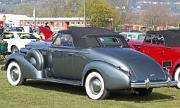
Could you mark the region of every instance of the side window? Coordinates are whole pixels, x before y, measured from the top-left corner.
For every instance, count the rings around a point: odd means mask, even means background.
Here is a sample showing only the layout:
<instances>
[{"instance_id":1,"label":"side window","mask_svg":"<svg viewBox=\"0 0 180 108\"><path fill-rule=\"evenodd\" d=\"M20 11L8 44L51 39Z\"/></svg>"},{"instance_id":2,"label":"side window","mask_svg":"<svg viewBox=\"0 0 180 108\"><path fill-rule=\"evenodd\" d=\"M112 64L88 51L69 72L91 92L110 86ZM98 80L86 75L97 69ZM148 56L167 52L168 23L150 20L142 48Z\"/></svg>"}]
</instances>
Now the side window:
<instances>
[{"instance_id":1,"label":"side window","mask_svg":"<svg viewBox=\"0 0 180 108\"><path fill-rule=\"evenodd\" d=\"M59 35L56 39L53 44L57 46L71 47L74 47L72 36L69 34L62 34L60 35Z\"/></svg>"},{"instance_id":2,"label":"side window","mask_svg":"<svg viewBox=\"0 0 180 108\"><path fill-rule=\"evenodd\" d=\"M3 39L10 39L14 38L14 34L12 33L5 33L2 35Z\"/></svg>"},{"instance_id":3,"label":"side window","mask_svg":"<svg viewBox=\"0 0 180 108\"><path fill-rule=\"evenodd\" d=\"M158 40L159 44L164 45L165 45L165 41L164 36L160 35L158 39L159 41Z\"/></svg>"},{"instance_id":4,"label":"side window","mask_svg":"<svg viewBox=\"0 0 180 108\"><path fill-rule=\"evenodd\" d=\"M159 44L164 45L164 37L161 35L154 35L152 39L152 43L155 44Z\"/></svg>"},{"instance_id":5,"label":"side window","mask_svg":"<svg viewBox=\"0 0 180 108\"><path fill-rule=\"evenodd\" d=\"M152 35L148 34L146 34L146 36L144 40L144 43L151 43L151 39Z\"/></svg>"}]
</instances>

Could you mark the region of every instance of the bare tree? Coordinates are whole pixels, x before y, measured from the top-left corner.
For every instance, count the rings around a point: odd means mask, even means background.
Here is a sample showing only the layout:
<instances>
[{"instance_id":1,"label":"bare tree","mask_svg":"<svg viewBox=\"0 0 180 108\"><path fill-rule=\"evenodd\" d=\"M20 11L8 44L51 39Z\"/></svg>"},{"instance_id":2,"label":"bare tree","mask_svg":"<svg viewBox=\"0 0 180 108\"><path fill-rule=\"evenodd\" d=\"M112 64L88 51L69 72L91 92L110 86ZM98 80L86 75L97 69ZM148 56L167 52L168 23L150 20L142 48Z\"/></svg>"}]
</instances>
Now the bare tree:
<instances>
[{"instance_id":1,"label":"bare tree","mask_svg":"<svg viewBox=\"0 0 180 108\"><path fill-rule=\"evenodd\" d=\"M131 10L129 8L129 0L106 0L109 2L114 6L116 11L116 15L114 19L114 28L119 31L120 30L121 30L123 25L126 24L132 23L133 16Z\"/></svg>"},{"instance_id":2,"label":"bare tree","mask_svg":"<svg viewBox=\"0 0 180 108\"><path fill-rule=\"evenodd\" d=\"M151 7L147 8L148 9L144 11L142 15L142 18L145 24L149 27L153 27L153 29L156 29L156 26L163 26L168 25L170 18L170 11L166 6L156 5L152 5Z\"/></svg>"},{"instance_id":3,"label":"bare tree","mask_svg":"<svg viewBox=\"0 0 180 108\"><path fill-rule=\"evenodd\" d=\"M20 14L25 15L32 16L33 10L34 8L32 4L28 3L21 3L23 4L18 4L16 7L15 12L16 14Z\"/></svg>"}]
</instances>

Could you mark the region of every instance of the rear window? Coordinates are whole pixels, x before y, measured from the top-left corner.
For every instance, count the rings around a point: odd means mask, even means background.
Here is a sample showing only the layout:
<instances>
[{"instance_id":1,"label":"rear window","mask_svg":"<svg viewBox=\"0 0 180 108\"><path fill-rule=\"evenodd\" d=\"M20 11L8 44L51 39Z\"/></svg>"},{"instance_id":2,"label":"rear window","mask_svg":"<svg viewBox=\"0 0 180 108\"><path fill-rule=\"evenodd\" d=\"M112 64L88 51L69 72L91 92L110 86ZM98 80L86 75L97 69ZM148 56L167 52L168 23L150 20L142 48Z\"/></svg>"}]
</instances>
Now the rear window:
<instances>
[{"instance_id":1,"label":"rear window","mask_svg":"<svg viewBox=\"0 0 180 108\"><path fill-rule=\"evenodd\" d=\"M36 38L33 34L25 33L18 33L19 37L22 39L36 39Z\"/></svg>"},{"instance_id":2,"label":"rear window","mask_svg":"<svg viewBox=\"0 0 180 108\"><path fill-rule=\"evenodd\" d=\"M97 39L100 45L103 46L117 46L122 47L123 45L122 41L118 38L116 37L98 37Z\"/></svg>"},{"instance_id":3,"label":"rear window","mask_svg":"<svg viewBox=\"0 0 180 108\"><path fill-rule=\"evenodd\" d=\"M100 37L99 39L102 44L115 44L119 43L118 39L114 37Z\"/></svg>"}]
</instances>

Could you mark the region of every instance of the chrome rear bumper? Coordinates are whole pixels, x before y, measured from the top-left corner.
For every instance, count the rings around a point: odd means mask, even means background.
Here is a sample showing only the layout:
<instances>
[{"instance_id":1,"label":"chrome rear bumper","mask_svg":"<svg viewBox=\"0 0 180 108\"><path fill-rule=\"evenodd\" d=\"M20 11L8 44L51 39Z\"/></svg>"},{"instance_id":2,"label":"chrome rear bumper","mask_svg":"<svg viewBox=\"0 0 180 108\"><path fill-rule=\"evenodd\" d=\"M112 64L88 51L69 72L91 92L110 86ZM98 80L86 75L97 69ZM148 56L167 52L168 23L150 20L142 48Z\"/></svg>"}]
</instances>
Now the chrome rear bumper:
<instances>
[{"instance_id":1,"label":"chrome rear bumper","mask_svg":"<svg viewBox=\"0 0 180 108\"><path fill-rule=\"evenodd\" d=\"M150 88L154 88L158 87L156 88L161 87L170 87L177 86L177 81L173 81L169 79L171 78L168 78L168 80L163 82L150 82L149 79L145 80L144 82L136 83L133 82L130 84L131 88L148 88L146 89Z\"/></svg>"}]
</instances>

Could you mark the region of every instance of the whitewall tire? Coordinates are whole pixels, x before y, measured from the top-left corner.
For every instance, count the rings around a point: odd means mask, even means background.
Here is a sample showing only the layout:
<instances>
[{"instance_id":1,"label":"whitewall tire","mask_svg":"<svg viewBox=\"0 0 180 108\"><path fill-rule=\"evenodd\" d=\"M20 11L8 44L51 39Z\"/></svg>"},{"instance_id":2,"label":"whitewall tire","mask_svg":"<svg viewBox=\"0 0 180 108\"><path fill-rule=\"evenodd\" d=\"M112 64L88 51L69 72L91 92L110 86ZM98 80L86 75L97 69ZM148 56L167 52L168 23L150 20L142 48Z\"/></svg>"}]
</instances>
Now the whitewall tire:
<instances>
[{"instance_id":1,"label":"whitewall tire","mask_svg":"<svg viewBox=\"0 0 180 108\"><path fill-rule=\"evenodd\" d=\"M18 63L16 62L12 62L8 65L7 72L7 79L10 85L15 86L23 84L24 80L22 76L21 68L20 67Z\"/></svg>"},{"instance_id":2,"label":"whitewall tire","mask_svg":"<svg viewBox=\"0 0 180 108\"><path fill-rule=\"evenodd\" d=\"M91 74L90 72L86 78L85 82L85 86L86 92L89 98L96 100L101 99L105 99L108 95L108 91L106 90L103 77L97 72L91 72Z\"/></svg>"},{"instance_id":3,"label":"whitewall tire","mask_svg":"<svg viewBox=\"0 0 180 108\"><path fill-rule=\"evenodd\" d=\"M180 89L180 67L178 67L175 71L174 78L177 82L178 80L177 88Z\"/></svg>"}]
</instances>

